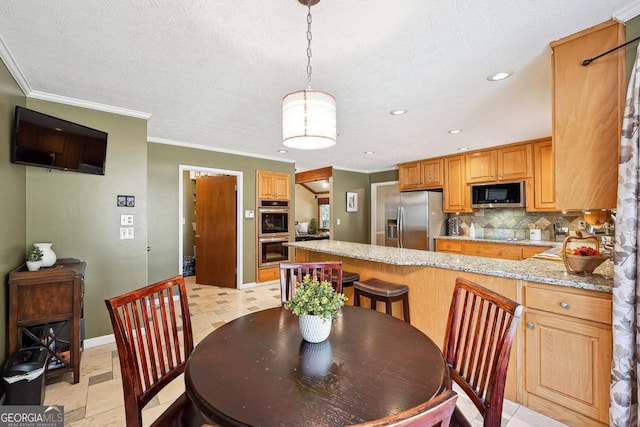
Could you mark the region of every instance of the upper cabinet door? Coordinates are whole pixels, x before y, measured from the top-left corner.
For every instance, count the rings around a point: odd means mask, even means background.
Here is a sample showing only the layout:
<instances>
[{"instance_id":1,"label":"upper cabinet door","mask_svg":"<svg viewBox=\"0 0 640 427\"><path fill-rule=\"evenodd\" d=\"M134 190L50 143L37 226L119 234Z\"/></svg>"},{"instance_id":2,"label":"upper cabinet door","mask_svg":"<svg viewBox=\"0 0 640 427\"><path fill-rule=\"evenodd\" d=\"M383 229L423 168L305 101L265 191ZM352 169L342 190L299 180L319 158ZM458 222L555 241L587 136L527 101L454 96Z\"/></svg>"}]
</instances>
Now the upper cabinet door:
<instances>
[{"instance_id":1,"label":"upper cabinet door","mask_svg":"<svg viewBox=\"0 0 640 427\"><path fill-rule=\"evenodd\" d=\"M498 180L497 173L497 150L493 149L491 150L485 150L467 154L465 155L466 171L466 183L490 182Z\"/></svg>"},{"instance_id":2,"label":"upper cabinet door","mask_svg":"<svg viewBox=\"0 0 640 427\"><path fill-rule=\"evenodd\" d=\"M531 178L533 169L532 164L532 149L530 143L511 145L500 148L480 151L469 153L465 155L466 168L466 179L467 183L475 183L505 181L525 180Z\"/></svg>"},{"instance_id":3,"label":"upper cabinet door","mask_svg":"<svg viewBox=\"0 0 640 427\"><path fill-rule=\"evenodd\" d=\"M553 56L553 144L556 179L556 204L558 209L609 209L616 208L618 163L618 149L621 136L621 127L624 105L625 49L620 49L596 60L587 66L581 65L583 60L594 57L625 42L624 25L613 21L609 21L552 43Z\"/></svg>"},{"instance_id":4,"label":"upper cabinet door","mask_svg":"<svg viewBox=\"0 0 640 427\"><path fill-rule=\"evenodd\" d=\"M421 190L438 189L443 187L443 158L434 158L430 159L400 164L399 167L399 187L400 191L410 191Z\"/></svg>"},{"instance_id":5,"label":"upper cabinet door","mask_svg":"<svg viewBox=\"0 0 640 427\"><path fill-rule=\"evenodd\" d=\"M470 190L465 181L465 155L457 155L455 156L449 156L444 158L444 165L445 183L443 193L443 207L445 212L467 212L471 211L470 204Z\"/></svg>"},{"instance_id":6,"label":"upper cabinet door","mask_svg":"<svg viewBox=\"0 0 640 427\"><path fill-rule=\"evenodd\" d=\"M532 151L532 146L528 142L527 144L515 145L497 149L497 178L501 181L506 181L523 180L532 177L533 170Z\"/></svg>"},{"instance_id":7,"label":"upper cabinet door","mask_svg":"<svg viewBox=\"0 0 640 427\"><path fill-rule=\"evenodd\" d=\"M290 179L289 174L283 173L263 171L257 171L257 191L259 199L274 200L290 200Z\"/></svg>"},{"instance_id":8,"label":"upper cabinet door","mask_svg":"<svg viewBox=\"0 0 640 427\"><path fill-rule=\"evenodd\" d=\"M533 192L533 211L553 211L557 210L556 206L555 183L555 170L553 152L553 147L551 139L535 142L533 144L534 169Z\"/></svg>"}]
</instances>

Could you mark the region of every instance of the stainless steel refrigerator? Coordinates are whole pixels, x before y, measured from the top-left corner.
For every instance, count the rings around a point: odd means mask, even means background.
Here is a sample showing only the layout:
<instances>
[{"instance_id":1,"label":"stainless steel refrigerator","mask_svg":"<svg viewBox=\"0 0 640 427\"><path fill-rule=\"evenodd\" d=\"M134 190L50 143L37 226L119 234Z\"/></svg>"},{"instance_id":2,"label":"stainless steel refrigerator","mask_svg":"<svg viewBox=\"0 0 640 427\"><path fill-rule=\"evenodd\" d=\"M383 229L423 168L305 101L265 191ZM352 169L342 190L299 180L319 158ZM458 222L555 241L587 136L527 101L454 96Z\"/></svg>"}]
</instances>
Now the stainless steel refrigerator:
<instances>
[{"instance_id":1,"label":"stainless steel refrigerator","mask_svg":"<svg viewBox=\"0 0 640 427\"><path fill-rule=\"evenodd\" d=\"M442 192L426 191L387 194L384 199L385 209L385 224L386 228L385 245L405 248L435 251L435 236L445 235L446 215L443 211Z\"/></svg>"}]
</instances>

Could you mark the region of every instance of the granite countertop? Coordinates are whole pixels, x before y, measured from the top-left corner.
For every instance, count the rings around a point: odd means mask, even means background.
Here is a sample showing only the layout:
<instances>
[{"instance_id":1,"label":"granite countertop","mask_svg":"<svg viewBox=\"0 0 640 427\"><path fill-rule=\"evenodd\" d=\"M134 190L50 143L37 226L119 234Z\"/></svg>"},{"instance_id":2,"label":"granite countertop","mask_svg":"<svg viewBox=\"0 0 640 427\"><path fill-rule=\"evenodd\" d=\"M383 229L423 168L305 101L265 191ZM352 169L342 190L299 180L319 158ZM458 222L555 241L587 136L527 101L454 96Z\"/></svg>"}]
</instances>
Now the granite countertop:
<instances>
[{"instance_id":1,"label":"granite countertop","mask_svg":"<svg viewBox=\"0 0 640 427\"><path fill-rule=\"evenodd\" d=\"M518 261L417 250L331 240L322 241L290 242L286 245L291 247L340 256L395 265L420 266L425 266L477 273L493 276L525 280L534 282L578 288L610 293L613 285L613 262L608 260L596 269L592 276L575 275L567 273L563 262L536 258L530 258ZM554 247L548 251L558 251L559 242L547 242L541 246L548 246L553 243ZM524 244L515 240L514 244Z\"/></svg>"}]
</instances>

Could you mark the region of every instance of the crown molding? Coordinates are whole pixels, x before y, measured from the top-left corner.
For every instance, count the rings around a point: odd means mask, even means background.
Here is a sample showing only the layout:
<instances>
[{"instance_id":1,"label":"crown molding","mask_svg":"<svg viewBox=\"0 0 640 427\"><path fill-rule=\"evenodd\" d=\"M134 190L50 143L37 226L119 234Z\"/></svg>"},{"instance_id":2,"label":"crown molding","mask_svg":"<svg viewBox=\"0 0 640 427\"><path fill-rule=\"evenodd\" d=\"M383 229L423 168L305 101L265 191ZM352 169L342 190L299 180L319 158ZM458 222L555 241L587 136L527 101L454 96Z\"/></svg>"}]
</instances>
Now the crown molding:
<instances>
[{"instance_id":1,"label":"crown molding","mask_svg":"<svg viewBox=\"0 0 640 427\"><path fill-rule=\"evenodd\" d=\"M32 90L27 96L30 98L37 99L64 104L74 106L100 111L126 116L147 120L148 120L153 116L149 113L133 110L123 108L89 101L44 92Z\"/></svg>"},{"instance_id":2,"label":"crown molding","mask_svg":"<svg viewBox=\"0 0 640 427\"><path fill-rule=\"evenodd\" d=\"M32 90L24 75L15 60L9 49L4 41L0 35L0 57L24 94L28 95Z\"/></svg>"},{"instance_id":3,"label":"crown molding","mask_svg":"<svg viewBox=\"0 0 640 427\"><path fill-rule=\"evenodd\" d=\"M639 15L640 15L640 2L636 1L623 9L617 12L613 13L612 17L616 20L623 23L628 21Z\"/></svg>"},{"instance_id":4,"label":"crown molding","mask_svg":"<svg viewBox=\"0 0 640 427\"><path fill-rule=\"evenodd\" d=\"M160 144L177 146L182 147L223 153L261 159L270 160L286 163L295 163L295 160L278 158L280 157L262 155L254 153L232 150L225 149L197 144L178 141L155 137L150 136L147 138L148 142Z\"/></svg>"}]
</instances>

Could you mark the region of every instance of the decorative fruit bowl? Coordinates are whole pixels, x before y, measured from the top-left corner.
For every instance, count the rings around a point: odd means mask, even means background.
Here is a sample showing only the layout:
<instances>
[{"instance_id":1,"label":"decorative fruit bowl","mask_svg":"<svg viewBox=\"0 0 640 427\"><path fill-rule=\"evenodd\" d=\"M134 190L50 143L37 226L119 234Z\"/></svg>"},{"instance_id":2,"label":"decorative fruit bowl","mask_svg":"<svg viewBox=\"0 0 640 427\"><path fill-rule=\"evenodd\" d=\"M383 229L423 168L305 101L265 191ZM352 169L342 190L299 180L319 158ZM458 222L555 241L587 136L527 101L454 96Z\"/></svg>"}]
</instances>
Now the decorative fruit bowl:
<instances>
[{"instance_id":1,"label":"decorative fruit bowl","mask_svg":"<svg viewBox=\"0 0 640 427\"><path fill-rule=\"evenodd\" d=\"M609 258L608 256L599 254L599 243L597 238L591 235L583 237L582 233L578 231L575 236L569 236L564 239L562 247L561 254L567 272L571 274L580 274L591 275L596 268ZM595 243L595 249L590 246L581 246L571 250L566 248L567 244L573 240L593 240Z\"/></svg>"}]
</instances>

